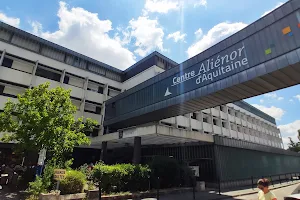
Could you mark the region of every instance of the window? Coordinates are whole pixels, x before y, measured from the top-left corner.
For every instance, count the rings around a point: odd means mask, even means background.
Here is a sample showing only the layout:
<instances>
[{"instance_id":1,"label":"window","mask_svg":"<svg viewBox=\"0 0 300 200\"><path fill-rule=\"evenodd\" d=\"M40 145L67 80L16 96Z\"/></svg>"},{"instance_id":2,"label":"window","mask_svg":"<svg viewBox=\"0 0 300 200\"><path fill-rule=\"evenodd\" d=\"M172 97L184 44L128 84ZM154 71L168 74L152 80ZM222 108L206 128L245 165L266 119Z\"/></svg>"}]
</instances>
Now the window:
<instances>
[{"instance_id":1,"label":"window","mask_svg":"<svg viewBox=\"0 0 300 200\"><path fill-rule=\"evenodd\" d=\"M103 94L103 87L99 86L98 89L98 93Z\"/></svg>"},{"instance_id":2,"label":"window","mask_svg":"<svg viewBox=\"0 0 300 200\"><path fill-rule=\"evenodd\" d=\"M213 124L216 125L217 125L217 120L215 119L213 119Z\"/></svg>"},{"instance_id":3,"label":"window","mask_svg":"<svg viewBox=\"0 0 300 200\"><path fill-rule=\"evenodd\" d=\"M208 118L207 117L203 117L203 122L208 123Z\"/></svg>"},{"instance_id":4,"label":"window","mask_svg":"<svg viewBox=\"0 0 300 200\"><path fill-rule=\"evenodd\" d=\"M98 135L99 129L94 128L92 133L92 137L97 137Z\"/></svg>"},{"instance_id":5,"label":"window","mask_svg":"<svg viewBox=\"0 0 300 200\"><path fill-rule=\"evenodd\" d=\"M196 119L196 113L192 113L191 117L192 119Z\"/></svg>"},{"instance_id":6,"label":"window","mask_svg":"<svg viewBox=\"0 0 300 200\"><path fill-rule=\"evenodd\" d=\"M101 107L100 106L96 106L96 110L95 114L101 114Z\"/></svg>"},{"instance_id":7,"label":"window","mask_svg":"<svg viewBox=\"0 0 300 200\"><path fill-rule=\"evenodd\" d=\"M3 94L4 90L5 87L2 85L0 85L0 94Z\"/></svg>"},{"instance_id":8,"label":"window","mask_svg":"<svg viewBox=\"0 0 300 200\"><path fill-rule=\"evenodd\" d=\"M65 76L64 79L63 83L68 84L69 82L70 77L69 76Z\"/></svg>"},{"instance_id":9,"label":"window","mask_svg":"<svg viewBox=\"0 0 300 200\"><path fill-rule=\"evenodd\" d=\"M8 58L4 58L3 61L2 66L6 67L11 68L13 63L13 60Z\"/></svg>"},{"instance_id":10,"label":"window","mask_svg":"<svg viewBox=\"0 0 300 200\"><path fill-rule=\"evenodd\" d=\"M36 71L36 75L41 77L49 79L60 82L61 75L57 73L44 69L40 67L38 67Z\"/></svg>"},{"instance_id":11,"label":"window","mask_svg":"<svg viewBox=\"0 0 300 200\"><path fill-rule=\"evenodd\" d=\"M226 128L226 122L222 122L222 127Z\"/></svg>"}]
</instances>

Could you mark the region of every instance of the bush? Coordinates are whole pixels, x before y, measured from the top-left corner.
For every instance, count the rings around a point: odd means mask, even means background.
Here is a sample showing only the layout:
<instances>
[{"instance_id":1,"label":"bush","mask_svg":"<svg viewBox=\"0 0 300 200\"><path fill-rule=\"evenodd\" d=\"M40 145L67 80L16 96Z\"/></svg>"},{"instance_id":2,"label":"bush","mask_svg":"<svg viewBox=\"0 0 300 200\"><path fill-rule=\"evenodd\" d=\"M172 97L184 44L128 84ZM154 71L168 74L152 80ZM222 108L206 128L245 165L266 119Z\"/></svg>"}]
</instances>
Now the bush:
<instances>
[{"instance_id":1,"label":"bush","mask_svg":"<svg viewBox=\"0 0 300 200\"><path fill-rule=\"evenodd\" d=\"M99 182L99 179L101 179L101 188L104 193L118 192L133 191L142 190L146 190L148 185L148 177L150 170L147 166L137 165L126 164L106 165L99 163L94 166L93 173L92 177L93 177L94 182Z\"/></svg>"},{"instance_id":2,"label":"bush","mask_svg":"<svg viewBox=\"0 0 300 200\"><path fill-rule=\"evenodd\" d=\"M86 177L82 172L74 170L69 170L71 171L67 171L66 176L60 183L60 187L59 188L61 192L61 194L70 194L81 193L86 183Z\"/></svg>"},{"instance_id":3,"label":"bush","mask_svg":"<svg viewBox=\"0 0 300 200\"><path fill-rule=\"evenodd\" d=\"M43 181L42 178L37 176L35 180L35 181L29 183L29 185L28 192L33 196L37 196L41 193L43 193L47 191L47 190L44 184L43 185Z\"/></svg>"}]
</instances>

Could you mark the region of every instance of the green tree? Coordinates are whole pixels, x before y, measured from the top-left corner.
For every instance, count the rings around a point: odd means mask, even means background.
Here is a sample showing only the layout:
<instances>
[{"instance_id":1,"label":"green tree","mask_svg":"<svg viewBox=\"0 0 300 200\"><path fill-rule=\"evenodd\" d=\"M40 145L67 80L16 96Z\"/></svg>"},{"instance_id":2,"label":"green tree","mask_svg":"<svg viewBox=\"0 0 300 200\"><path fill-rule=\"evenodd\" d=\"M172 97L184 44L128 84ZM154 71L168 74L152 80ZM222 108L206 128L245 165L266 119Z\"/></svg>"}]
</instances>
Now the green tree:
<instances>
[{"instance_id":1,"label":"green tree","mask_svg":"<svg viewBox=\"0 0 300 200\"><path fill-rule=\"evenodd\" d=\"M48 155L51 155L53 161L58 164L64 163L66 158L65 156L73 151L74 147L80 145L87 145L90 143L89 139L85 134L86 131L91 131L97 123L96 120L88 119L84 122L82 118L75 120L74 115L77 109L72 103L70 97L70 90L66 90L60 87L49 89L49 83L45 83L31 89L27 89L24 94L18 95L18 101L15 102L8 100L5 105L4 110L0 115L0 132L7 132L1 140L5 142L16 142L18 149L23 151L26 150L32 150L39 151L42 149L46 149Z\"/></svg>"},{"instance_id":2,"label":"green tree","mask_svg":"<svg viewBox=\"0 0 300 200\"><path fill-rule=\"evenodd\" d=\"M289 138L290 142L288 144L288 148L290 151L299 152L300 152L300 142L294 142L290 136ZM299 129L298 132L300 131Z\"/></svg>"}]
</instances>

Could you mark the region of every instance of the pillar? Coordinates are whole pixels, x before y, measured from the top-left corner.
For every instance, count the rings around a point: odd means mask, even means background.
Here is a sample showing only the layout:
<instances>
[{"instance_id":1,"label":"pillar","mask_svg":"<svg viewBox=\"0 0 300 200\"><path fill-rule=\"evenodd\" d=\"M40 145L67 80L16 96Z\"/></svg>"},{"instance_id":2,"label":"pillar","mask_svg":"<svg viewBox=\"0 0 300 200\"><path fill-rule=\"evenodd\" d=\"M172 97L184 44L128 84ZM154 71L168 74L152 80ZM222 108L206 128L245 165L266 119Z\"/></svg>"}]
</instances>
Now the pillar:
<instances>
[{"instance_id":1,"label":"pillar","mask_svg":"<svg viewBox=\"0 0 300 200\"><path fill-rule=\"evenodd\" d=\"M85 104L87 93L87 91L89 79L90 78L86 77L85 80L83 87L83 97L81 101L80 110L82 116L84 116L84 110Z\"/></svg>"},{"instance_id":2,"label":"pillar","mask_svg":"<svg viewBox=\"0 0 300 200\"><path fill-rule=\"evenodd\" d=\"M6 53L6 50L4 49L1 55L0 61L0 65L1 67Z\"/></svg>"},{"instance_id":3,"label":"pillar","mask_svg":"<svg viewBox=\"0 0 300 200\"><path fill-rule=\"evenodd\" d=\"M107 157L107 142L105 141L103 142L102 143L101 153L100 160L103 161L105 163L107 160L106 161Z\"/></svg>"},{"instance_id":4,"label":"pillar","mask_svg":"<svg viewBox=\"0 0 300 200\"><path fill-rule=\"evenodd\" d=\"M63 84L66 72L66 70L64 69L61 76L60 81L61 84Z\"/></svg>"},{"instance_id":5,"label":"pillar","mask_svg":"<svg viewBox=\"0 0 300 200\"><path fill-rule=\"evenodd\" d=\"M31 82L29 88L32 88L35 82L36 75L36 71L39 63L38 59L35 63L35 65L32 72L32 77Z\"/></svg>"},{"instance_id":6,"label":"pillar","mask_svg":"<svg viewBox=\"0 0 300 200\"><path fill-rule=\"evenodd\" d=\"M141 160L141 137L134 137L134 145L133 160L133 164L140 164Z\"/></svg>"},{"instance_id":7,"label":"pillar","mask_svg":"<svg viewBox=\"0 0 300 200\"><path fill-rule=\"evenodd\" d=\"M108 85L107 83L104 87L103 92L104 97L101 110L101 125L100 123L101 127L100 125L101 128L99 132L99 135L104 135L105 133L104 134L104 129L103 125L105 114L105 103L108 98Z\"/></svg>"}]
</instances>

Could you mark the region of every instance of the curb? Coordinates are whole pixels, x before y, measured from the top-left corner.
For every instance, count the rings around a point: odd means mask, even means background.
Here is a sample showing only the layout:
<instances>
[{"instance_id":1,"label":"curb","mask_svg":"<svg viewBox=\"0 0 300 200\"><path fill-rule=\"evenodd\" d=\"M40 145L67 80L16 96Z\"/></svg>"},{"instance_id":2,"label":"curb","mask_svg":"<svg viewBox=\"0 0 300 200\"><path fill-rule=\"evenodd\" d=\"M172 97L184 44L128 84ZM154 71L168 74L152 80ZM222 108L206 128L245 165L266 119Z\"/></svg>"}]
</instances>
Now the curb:
<instances>
[{"instance_id":1,"label":"curb","mask_svg":"<svg viewBox=\"0 0 300 200\"><path fill-rule=\"evenodd\" d=\"M232 195L227 195L227 197L222 198L218 198L215 200L219 199L217 200L224 199L228 199L230 197L237 197L244 196L252 194L255 194L259 191L252 191L250 192L246 192L242 194ZM270 189L271 190L279 189L281 188L290 186L295 185L300 183L300 181L295 181L297 182L288 183L290 184L276 186ZM221 195L225 195L227 194L221 193Z\"/></svg>"}]
</instances>

